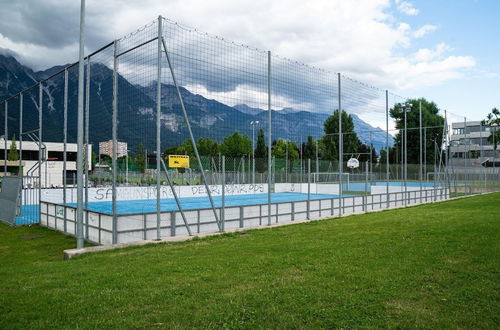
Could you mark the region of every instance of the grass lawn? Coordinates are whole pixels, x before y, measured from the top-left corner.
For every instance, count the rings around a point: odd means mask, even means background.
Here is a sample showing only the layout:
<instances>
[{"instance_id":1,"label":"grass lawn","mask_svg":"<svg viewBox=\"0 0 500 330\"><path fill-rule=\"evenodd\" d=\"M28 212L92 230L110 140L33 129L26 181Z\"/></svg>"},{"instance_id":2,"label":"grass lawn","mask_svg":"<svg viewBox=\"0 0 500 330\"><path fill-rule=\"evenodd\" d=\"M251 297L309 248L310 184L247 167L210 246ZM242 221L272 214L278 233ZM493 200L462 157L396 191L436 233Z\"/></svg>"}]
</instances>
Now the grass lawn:
<instances>
[{"instance_id":1,"label":"grass lawn","mask_svg":"<svg viewBox=\"0 0 500 330\"><path fill-rule=\"evenodd\" d=\"M35 226L14 228L0 224L0 328L191 328L329 328L334 327L467 328L500 328L500 193L434 204L261 230L256 230L181 243L153 245L86 255L67 261L62 261L62 250L76 246L74 240L56 232Z\"/></svg>"}]
</instances>

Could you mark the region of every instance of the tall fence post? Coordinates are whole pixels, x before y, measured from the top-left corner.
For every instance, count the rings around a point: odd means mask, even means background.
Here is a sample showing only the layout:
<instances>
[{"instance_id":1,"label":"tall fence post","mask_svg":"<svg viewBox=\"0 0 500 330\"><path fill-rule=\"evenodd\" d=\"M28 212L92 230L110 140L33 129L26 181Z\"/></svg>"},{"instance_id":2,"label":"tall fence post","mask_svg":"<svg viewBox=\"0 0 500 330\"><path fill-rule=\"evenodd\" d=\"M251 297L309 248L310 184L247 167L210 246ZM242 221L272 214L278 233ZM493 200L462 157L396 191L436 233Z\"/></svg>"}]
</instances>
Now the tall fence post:
<instances>
[{"instance_id":1,"label":"tall fence post","mask_svg":"<svg viewBox=\"0 0 500 330\"><path fill-rule=\"evenodd\" d=\"M85 101L85 118L84 145L85 149L84 153L85 157L84 162L84 168L85 178L84 182L85 192L84 196L85 200L85 208L87 211L85 214L85 238L88 239L89 233L88 218L89 220L88 205L88 201L89 193L88 189L89 179L89 159L91 159L91 153L89 156L89 138L90 100L90 65L91 67L90 59L90 55L87 58L86 82Z\"/></svg>"},{"instance_id":2,"label":"tall fence post","mask_svg":"<svg viewBox=\"0 0 500 330\"><path fill-rule=\"evenodd\" d=\"M116 187L117 175L117 127L118 105L118 79L117 75L118 65L118 40L115 40L113 44L113 88L112 115L112 215L113 219L112 224L112 243L115 244L117 243L117 208L116 204L117 198L117 191Z\"/></svg>"},{"instance_id":3,"label":"tall fence post","mask_svg":"<svg viewBox=\"0 0 500 330\"><path fill-rule=\"evenodd\" d=\"M223 154L222 159L222 183L221 181L222 187L221 206L221 211L220 209L221 217L220 215L221 221L222 231L226 230L225 229L225 185L226 181L225 162L225 157Z\"/></svg>"},{"instance_id":4,"label":"tall fence post","mask_svg":"<svg viewBox=\"0 0 500 330\"><path fill-rule=\"evenodd\" d=\"M157 168L156 173L156 204L157 234L157 239L161 239L161 197L160 193L161 185L160 169L161 147L161 74L162 30L162 18L160 15L158 18L158 28L157 51L157 75L156 98L156 164Z\"/></svg>"},{"instance_id":5,"label":"tall fence post","mask_svg":"<svg viewBox=\"0 0 500 330\"><path fill-rule=\"evenodd\" d=\"M23 94L21 91L20 96L20 100L19 127L19 172L22 176L23 171L22 170L23 150L23 136L22 132L23 122L23 103L24 97L23 99Z\"/></svg>"},{"instance_id":6,"label":"tall fence post","mask_svg":"<svg viewBox=\"0 0 500 330\"><path fill-rule=\"evenodd\" d=\"M83 248L84 244L83 235L83 163L83 139L84 127L83 123L84 117L84 41L85 11L85 0L81 0L80 21L80 35L78 75L78 103L77 126L77 140L78 144L77 159L77 236L77 248Z\"/></svg>"},{"instance_id":7,"label":"tall fence post","mask_svg":"<svg viewBox=\"0 0 500 330\"><path fill-rule=\"evenodd\" d=\"M464 151L464 165L465 175L464 173L465 179L464 189L465 195L469 194L467 192L468 188L467 185L469 177L468 176L468 163L467 165L468 159L468 149L467 145L469 144L467 140L468 136L467 131L467 120L465 116L464 119L464 144L465 142Z\"/></svg>"},{"instance_id":8,"label":"tall fence post","mask_svg":"<svg viewBox=\"0 0 500 330\"><path fill-rule=\"evenodd\" d=\"M63 114L63 202L65 206L64 209L64 231L67 232L67 210L66 206L67 200L67 124L68 102L68 70L67 67L64 71L64 79Z\"/></svg>"},{"instance_id":9,"label":"tall fence post","mask_svg":"<svg viewBox=\"0 0 500 330\"><path fill-rule=\"evenodd\" d=\"M341 96L341 75L342 74L338 73L338 105L339 121L338 125L339 125L339 162L339 195L342 196L343 194L343 176L342 178L343 172L343 146L342 123L342 119ZM343 215L343 198L339 198L339 215Z\"/></svg>"},{"instance_id":10,"label":"tall fence post","mask_svg":"<svg viewBox=\"0 0 500 330\"><path fill-rule=\"evenodd\" d=\"M369 164L367 161L366 165L365 174L365 194L364 194L362 199L363 203L363 211L367 212L367 195L369 191L369 175L371 175L371 161Z\"/></svg>"},{"instance_id":11,"label":"tall fence post","mask_svg":"<svg viewBox=\"0 0 500 330\"><path fill-rule=\"evenodd\" d=\"M422 203L422 192L423 168L423 164L422 143L422 115L422 103L423 102L419 101L419 159L420 163L419 172L419 178L420 184L419 182L420 188L420 203Z\"/></svg>"},{"instance_id":12,"label":"tall fence post","mask_svg":"<svg viewBox=\"0 0 500 330\"><path fill-rule=\"evenodd\" d=\"M319 147L318 144L319 140L316 140L316 173L319 173L320 169L319 164L319 149L318 151Z\"/></svg>"},{"instance_id":13,"label":"tall fence post","mask_svg":"<svg viewBox=\"0 0 500 330\"><path fill-rule=\"evenodd\" d=\"M312 159L308 158L308 182L307 201L307 219L310 220L310 210L311 192L311 160Z\"/></svg>"},{"instance_id":14,"label":"tall fence post","mask_svg":"<svg viewBox=\"0 0 500 330\"><path fill-rule=\"evenodd\" d=\"M7 157L8 151L8 142L7 144L8 136L8 101L5 101L4 104L5 109L4 128L5 133L4 138L4 175L8 174L7 173L7 167L8 155Z\"/></svg>"},{"instance_id":15,"label":"tall fence post","mask_svg":"<svg viewBox=\"0 0 500 330\"><path fill-rule=\"evenodd\" d=\"M272 52L268 51L268 204L268 225L271 225L271 191L272 187L271 183L272 177L272 118L271 95L271 53Z\"/></svg>"},{"instance_id":16,"label":"tall fence post","mask_svg":"<svg viewBox=\"0 0 500 330\"><path fill-rule=\"evenodd\" d=\"M386 198L387 208L389 208L390 204L389 187L390 163L389 150L390 152L389 145L389 115L388 94L388 90L386 90L385 93L385 105L386 127Z\"/></svg>"},{"instance_id":17,"label":"tall fence post","mask_svg":"<svg viewBox=\"0 0 500 330\"><path fill-rule=\"evenodd\" d=\"M43 148L42 150L43 140L43 86L41 82L39 84L39 106L38 104L39 116L38 118L39 122L39 143L38 172L39 176L38 203L38 213L41 218L41 194L42 190L41 187L42 179L41 181L42 171L42 154Z\"/></svg>"}]
</instances>

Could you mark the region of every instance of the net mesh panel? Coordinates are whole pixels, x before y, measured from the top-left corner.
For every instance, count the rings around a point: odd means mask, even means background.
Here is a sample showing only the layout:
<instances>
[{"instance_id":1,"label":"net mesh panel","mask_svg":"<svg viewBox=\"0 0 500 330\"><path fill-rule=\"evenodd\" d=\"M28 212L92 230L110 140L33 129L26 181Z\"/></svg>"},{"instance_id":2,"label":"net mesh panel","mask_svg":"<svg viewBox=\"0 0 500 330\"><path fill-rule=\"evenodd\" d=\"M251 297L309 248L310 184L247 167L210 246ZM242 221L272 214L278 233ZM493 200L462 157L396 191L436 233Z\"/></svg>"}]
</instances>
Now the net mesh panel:
<instances>
[{"instance_id":1,"label":"net mesh panel","mask_svg":"<svg viewBox=\"0 0 500 330\"><path fill-rule=\"evenodd\" d=\"M89 135L88 140L92 147L92 166L90 176L90 182L95 186L110 187L112 179L111 172L111 150L108 141L112 140L112 118L113 74L113 46L109 46L90 58L90 75L89 98ZM100 143L102 143L102 150L100 150Z\"/></svg>"},{"instance_id":2,"label":"net mesh panel","mask_svg":"<svg viewBox=\"0 0 500 330\"><path fill-rule=\"evenodd\" d=\"M310 66L278 56L273 56L271 64L272 70L272 95L273 109L277 109L273 118L274 143L273 153L277 167L275 175L276 182L301 183L307 183L308 159L311 159L311 171L319 171L330 172L335 171L336 166L335 162L336 154L326 155L320 139L323 134L323 126L317 124L322 122L338 108L338 93L337 74ZM324 162L317 162L323 157Z\"/></svg>"},{"instance_id":3,"label":"net mesh panel","mask_svg":"<svg viewBox=\"0 0 500 330\"><path fill-rule=\"evenodd\" d=\"M389 118L389 165L386 160L386 91L346 76L340 75L340 96L343 110L352 120L356 136L343 124L343 154L339 160L339 142L338 120L329 119L326 132L325 121L339 109L339 89L338 74L272 54L269 61L268 52L230 41L163 19L162 28L166 49L161 45L161 83L160 150L177 191L193 197L196 185L202 185L202 173L210 185L222 184L222 155L225 155L225 185L260 184L263 188L268 181L269 93L270 88L272 127L272 189L276 192L292 191L292 184L307 183L310 177L308 167L310 159L312 182L323 183L322 192L334 194L335 189L327 187L340 181L359 185L344 186L348 192L363 183L368 187L385 180L389 168L389 181L420 181L420 136L418 102L408 114L408 164L404 166L403 119ZM156 132L158 24L156 20L117 40L117 91L118 111L117 134L118 143L117 176L118 200L146 199L141 211L154 213L146 217L147 239L156 236ZM482 167L483 162L496 157L487 137L491 131L478 131L477 125L452 138L452 134L470 120L452 112L447 113L448 135L442 136L443 122L429 120L424 109L422 136L423 179L428 183L453 185L455 193L474 192L487 188L489 181L497 180L498 169ZM89 170L90 200L97 196L96 189L106 189L106 200L110 200L111 176L114 46L108 46L90 57L86 64L85 74L90 70L89 89L85 99L89 101L89 136L84 140L92 145L92 163ZM37 168L38 150L32 138L39 133L39 85L23 92L22 122L18 95L7 102L8 135L5 131L5 106L0 109L0 131L10 139L14 136L19 140L22 132L34 131L32 136L23 135L24 174ZM43 82L42 136L44 143L62 143L64 139L64 71ZM78 86L78 65L68 67L67 166L67 183L72 190L76 181L76 161ZM61 151L52 150L47 154L49 161L42 166L42 186L62 186ZM196 159L171 69L175 74L200 156L201 167ZM388 92L387 104L393 115L400 118L407 98ZM168 167L168 155L190 155L189 169ZM181 227L171 228L168 217L163 217L161 236L186 233ZM144 225L142 214L119 223L122 229L132 229ZM166 184L166 173L161 171L161 198L174 197ZM347 169L347 160L352 156L361 161L358 169ZM447 172L443 145L450 146ZM68 203L76 202L75 191L68 191ZM266 193L260 187L252 192ZM216 207L221 204L220 198L215 199ZM344 175L339 175L339 161ZM125 203L118 204L118 214ZM167 49L172 63L167 62Z\"/></svg>"},{"instance_id":4,"label":"net mesh panel","mask_svg":"<svg viewBox=\"0 0 500 330\"><path fill-rule=\"evenodd\" d=\"M217 183L220 176L222 152L226 155L226 180L230 183L250 183L252 160L252 134L256 145L259 130L263 129L267 142L267 128L268 124L267 113L267 52L244 46L179 25L168 20L164 20L163 36L170 56L172 66L186 109L208 183ZM182 146L175 151L167 151L167 154L178 153L191 155L191 170L188 174L195 184L201 184L199 164L195 158L185 121L169 67L165 56L162 66L164 68L162 105L165 113L162 137L167 147ZM267 161L259 158L256 162L257 173L255 182L263 182L267 179L263 172L267 169Z\"/></svg>"}]
</instances>

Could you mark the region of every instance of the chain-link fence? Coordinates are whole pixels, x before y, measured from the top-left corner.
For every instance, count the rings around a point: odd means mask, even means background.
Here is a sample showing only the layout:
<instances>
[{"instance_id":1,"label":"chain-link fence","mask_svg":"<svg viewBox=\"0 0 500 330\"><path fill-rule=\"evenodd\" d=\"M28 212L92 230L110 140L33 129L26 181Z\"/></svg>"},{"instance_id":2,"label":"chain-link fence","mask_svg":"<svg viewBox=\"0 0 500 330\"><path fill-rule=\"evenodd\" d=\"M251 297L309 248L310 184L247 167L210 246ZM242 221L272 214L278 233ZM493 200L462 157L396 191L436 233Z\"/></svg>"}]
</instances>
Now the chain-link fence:
<instances>
[{"instance_id":1,"label":"chain-link fence","mask_svg":"<svg viewBox=\"0 0 500 330\"><path fill-rule=\"evenodd\" d=\"M84 237L89 241L104 244L225 230L331 216L446 199L457 196L498 190L500 186L496 151L488 138L493 128L480 124L477 131L463 119L442 111L426 100L405 98L334 72L330 72L185 27L166 19L161 18L85 57L84 156ZM3 175L23 176L23 190L17 223L39 223L76 236L76 181L78 67L74 64L47 74L31 88L2 101L3 144Z\"/></svg>"}]
</instances>

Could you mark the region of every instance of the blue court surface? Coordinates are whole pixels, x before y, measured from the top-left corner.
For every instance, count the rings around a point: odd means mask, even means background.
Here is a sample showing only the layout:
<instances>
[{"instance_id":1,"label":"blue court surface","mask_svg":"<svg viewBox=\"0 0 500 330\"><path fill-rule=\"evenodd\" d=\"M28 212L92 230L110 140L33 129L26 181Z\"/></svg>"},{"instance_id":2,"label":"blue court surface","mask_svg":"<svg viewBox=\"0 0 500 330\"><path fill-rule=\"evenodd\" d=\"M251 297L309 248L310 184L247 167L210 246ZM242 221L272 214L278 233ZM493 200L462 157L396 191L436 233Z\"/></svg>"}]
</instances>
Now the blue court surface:
<instances>
[{"instance_id":1,"label":"blue court surface","mask_svg":"<svg viewBox=\"0 0 500 330\"><path fill-rule=\"evenodd\" d=\"M149 213L156 212L156 200L136 200L116 201L117 214L124 215L128 214ZM268 193L262 194L236 195L225 197L225 207L235 206L250 205L267 204ZM208 197L190 197L188 198L180 198L181 207L185 210L212 208ZM271 199L272 203L280 202L303 201L307 200L307 193L291 193L285 192L283 193L272 193ZM112 214L112 205L110 201L104 202L89 202L87 210L94 211L101 213ZM168 199L162 199L160 206L161 211L166 211L179 210L173 197ZM328 194L310 194L311 201L312 200L338 198L338 195ZM215 207L221 207L221 196L213 196ZM76 203L69 203L68 206L76 207Z\"/></svg>"},{"instance_id":2,"label":"blue court surface","mask_svg":"<svg viewBox=\"0 0 500 330\"><path fill-rule=\"evenodd\" d=\"M21 208L21 215L17 217L16 216L15 225L28 225L35 224L39 223L39 205L37 204L34 204L30 205L22 205Z\"/></svg>"},{"instance_id":3,"label":"blue court surface","mask_svg":"<svg viewBox=\"0 0 500 330\"><path fill-rule=\"evenodd\" d=\"M356 192L370 191L370 186L386 186L387 183L384 181L378 181L374 182L367 182L367 184L364 182L352 182L348 184L344 183L342 186L344 191L358 191ZM407 182L406 185L408 187L420 187L420 184L422 184L422 187L434 187L434 182ZM388 186L404 187L405 183L398 181L390 181Z\"/></svg>"}]
</instances>

